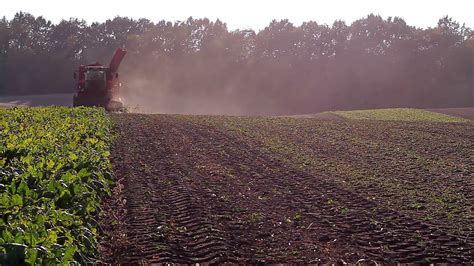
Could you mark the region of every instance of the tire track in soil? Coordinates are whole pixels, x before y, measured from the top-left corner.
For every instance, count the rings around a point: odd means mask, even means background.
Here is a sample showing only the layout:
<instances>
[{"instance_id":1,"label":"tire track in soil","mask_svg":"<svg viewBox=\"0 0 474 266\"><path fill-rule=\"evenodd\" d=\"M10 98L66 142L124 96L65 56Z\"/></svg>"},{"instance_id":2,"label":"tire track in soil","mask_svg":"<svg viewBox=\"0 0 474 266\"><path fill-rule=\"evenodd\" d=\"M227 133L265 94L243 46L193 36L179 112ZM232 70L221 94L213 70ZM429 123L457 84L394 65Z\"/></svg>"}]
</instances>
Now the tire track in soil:
<instances>
[{"instance_id":1,"label":"tire track in soil","mask_svg":"<svg viewBox=\"0 0 474 266\"><path fill-rule=\"evenodd\" d=\"M310 262L312 258L320 258L312 262L334 262L338 259L354 262L361 258L387 262L457 262L474 261L472 243L465 243L456 237L392 210L385 209L351 191L338 188L336 184L285 165L264 152L256 150L253 144L221 130L166 116L120 115L113 118L121 129L118 145L126 145L125 154L113 154L114 172L118 175L126 175L124 196L127 200L126 234L129 243L119 261L125 264L141 262L174 262L183 263L206 262L258 262L254 258L261 258L267 262ZM224 178L222 183L207 171L198 168L199 164L209 165L217 162L217 166L235 171L237 179L224 171L216 175ZM293 214L296 210L302 214L299 222L278 227L272 226L281 216ZM268 221L249 224L237 216L261 211ZM269 202L259 201L260 195L269 196L276 187L279 193L278 197L270 197ZM289 239L294 242L290 251L282 245ZM249 183L256 187L255 192L244 191ZM249 196L244 200L237 198L240 194ZM220 201L223 196L235 201ZM334 205L327 203L334 200Z\"/></svg>"},{"instance_id":2,"label":"tire track in soil","mask_svg":"<svg viewBox=\"0 0 474 266\"><path fill-rule=\"evenodd\" d=\"M112 158L115 176L124 176L124 195L127 212L125 221L127 245L121 254L117 254L118 258L110 258L108 262L118 261L122 264L153 263L173 262L182 263L190 263L232 261L228 256L225 240L218 231L213 229L205 212L200 203L195 201L191 196L193 192L183 185L183 174L189 174L185 162L181 165L174 155L172 135L166 130L173 127L160 120L153 120L153 124L147 124L144 119L136 119L126 115L115 115L114 120L118 124L119 132L118 146L126 146L125 150L115 146Z\"/></svg>"},{"instance_id":3,"label":"tire track in soil","mask_svg":"<svg viewBox=\"0 0 474 266\"><path fill-rule=\"evenodd\" d=\"M253 153L248 157L243 157L239 152L240 146L233 146L231 151L227 149L228 142L213 134L200 129L195 125L176 119L172 124L178 129L174 132L185 140L181 145L192 148L186 152L182 151L182 156L187 157L193 156L197 162L214 164L218 161L218 166L236 170L238 182L230 176L225 179L231 189L227 190L213 180L206 171L199 173L199 183L207 182L216 194L228 196L233 200L231 208L229 201L219 202L212 198L206 202L218 217L214 223L223 231L228 232L231 246L238 261L245 263L252 263L265 262L269 263L290 262L309 262L316 263L336 262L340 259L359 259L353 247L345 247L338 243L331 243L327 240L321 240L322 231L317 220L303 227L286 225L281 223L281 217L288 217L298 208L293 204L299 201L293 192L281 194L276 202L262 203L260 198L272 193L267 189L272 187L273 183L268 177L284 180L287 178L279 173L285 170L280 168L270 170L267 166L267 162L263 163L259 160L256 164L250 160L259 158L258 153ZM276 222L277 229L261 221L252 222L230 219L243 215L237 210L245 210L243 216L249 216L252 221L252 214L265 214L265 219ZM257 188L255 193L250 193L247 189L248 183ZM221 148L233 153L227 154L218 152ZM274 184L284 189L288 184ZM246 199L239 198L238 194L245 195ZM305 205L314 203L306 200ZM222 172L218 174L222 177L226 174ZM202 185L200 190L207 190ZM315 247L316 243L323 248Z\"/></svg>"},{"instance_id":4,"label":"tire track in soil","mask_svg":"<svg viewBox=\"0 0 474 266\"><path fill-rule=\"evenodd\" d=\"M225 132L201 126L201 130L206 132L200 142L205 143L205 139L213 139L220 143L222 148L238 148L241 153L235 152L228 158L232 158L231 165L242 163L257 168L253 162L260 160L268 168L275 168L277 175L269 176L269 182L277 182L285 179L291 181L281 185L291 186L294 198L300 203L299 207L318 206L319 208L305 210L317 217L325 219L330 226L326 229L334 235L344 239L350 236L348 240L354 245L361 248L368 258L389 262L395 261L402 263L414 262L427 263L437 263L441 262L456 263L474 261L473 249L474 243L466 242L458 237L397 212L393 210L389 210L377 205L372 201L366 199L353 192L339 188L337 184L297 170L292 169L280 163L275 163L273 159L263 154L249 152L255 149L256 145L248 145ZM325 207L328 198L334 199L352 212L347 215L342 215L333 209ZM291 169L278 175L277 171L282 169ZM198 131L195 126L194 131Z\"/></svg>"},{"instance_id":5,"label":"tire track in soil","mask_svg":"<svg viewBox=\"0 0 474 266\"><path fill-rule=\"evenodd\" d=\"M308 154L338 162L342 165L352 165L358 170L367 175L375 174L387 177L396 182L409 184L408 189L416 187L422 201L425 193L429 193L438 187L438 194L448 191L453 194L459 194L467 200L463 202L452 202L452 206L457 206L465 204L471 205L474 195L472 173L474 172L469 160L474 155L471 140L474 136L469 129L469 125L459 124L442 124L438 127L430 123L409 123L364 121L356 123L332 123L318 129L319 122L313 120L309 125L297 124L292 123L289 128L277 127L271 129L278 130L279 135L293 143L304 144ZM406 151L414 151L419 154L423 155L421 160L411 158L404 153L400 154L399 148ZM474 235L468 231L460 232L456 230L461 238L465 237L468 242L474 243ZM337 147L333 144L335 139L340 138L342 134L331 134L338 137L328 137L332 132L352 132L348 134L343 134L346 139L339 141ZM429 222L441 227L450 222L446 217ZM452 173L443 166L453 169L453 165L466 169L462 172ZM431 169L423 167L426 162L430 163L431 167L441 161L441 164ZM296 131L305 133L297 134L291 133L292 125ZM383 197L383 191L375 192L378 197ZM370 146L374 140L377 144L377 149ZM315 134L311 140L307 141L307 135ZM408 208L407 212L418 212L412 208ZM364 141L351 141L352 137ZM395 167L392 162L398 162ZM388 195L388 200L394 198ZM458 215L464 215L459 210ZM325 133L325 136L317 136Z\"/></svg>"}]
</instances>

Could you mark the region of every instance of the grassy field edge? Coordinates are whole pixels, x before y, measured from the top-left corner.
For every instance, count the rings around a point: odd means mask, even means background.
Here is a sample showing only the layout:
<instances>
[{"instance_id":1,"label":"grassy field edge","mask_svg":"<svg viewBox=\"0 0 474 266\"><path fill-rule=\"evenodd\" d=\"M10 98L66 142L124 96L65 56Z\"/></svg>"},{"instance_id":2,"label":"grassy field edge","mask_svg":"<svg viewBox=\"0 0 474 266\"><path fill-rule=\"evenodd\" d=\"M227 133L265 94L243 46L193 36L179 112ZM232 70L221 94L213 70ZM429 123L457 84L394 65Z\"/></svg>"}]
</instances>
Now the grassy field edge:
<instances>
[{"instance_id":1,"label":"grassy field edge","mask_svg":"<svg viewBox=\"0 0 474 266\"><path fill-rule=\"evenodd\" d=\"M342 118L352 120L374 120L397 121L427 121L434 122L457 123L463 123L470 122L470 120L463 118L435 112L420 109L408 108L390 108L386 109L371 109L365 110L343 111L337 111L325 112L321 114L329 114L336 115Z\"/></svg>"}]
</instances>

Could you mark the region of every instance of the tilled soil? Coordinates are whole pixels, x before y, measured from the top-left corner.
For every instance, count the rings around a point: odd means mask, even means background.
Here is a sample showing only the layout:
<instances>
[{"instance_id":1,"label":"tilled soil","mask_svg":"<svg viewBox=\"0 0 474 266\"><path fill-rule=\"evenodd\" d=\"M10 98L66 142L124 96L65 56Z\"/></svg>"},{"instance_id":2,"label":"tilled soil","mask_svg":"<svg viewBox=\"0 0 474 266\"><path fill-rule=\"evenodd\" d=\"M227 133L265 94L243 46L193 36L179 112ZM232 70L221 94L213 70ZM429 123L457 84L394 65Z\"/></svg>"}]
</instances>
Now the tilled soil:
<instances>
[{"instance_id":1,"label":"tilled soil","mask_svg":"<svg viewBox=\"0 0 474 266\"><path fill-rule=\"evenodd\" d=\"M104 262L126 264L175 262L182 263L221 262L264 263L297 262L307 263L366 262L405 263L410 262L439 263L474 262L474 244L471 237L453 233L449 229L449 224L441 225L427 222L414 215L409 215L368 196L372 192L353 190L317 173L287 162L281 155L276 155L238 134L217 126L180 116L122 114L113 116L118 134L112 156L116 185L113 196L105 202L105 215L102 219L103 237L100 245ZM379 193L378 188L373 187L373 193Z\"/></svg>"}]
</instances>

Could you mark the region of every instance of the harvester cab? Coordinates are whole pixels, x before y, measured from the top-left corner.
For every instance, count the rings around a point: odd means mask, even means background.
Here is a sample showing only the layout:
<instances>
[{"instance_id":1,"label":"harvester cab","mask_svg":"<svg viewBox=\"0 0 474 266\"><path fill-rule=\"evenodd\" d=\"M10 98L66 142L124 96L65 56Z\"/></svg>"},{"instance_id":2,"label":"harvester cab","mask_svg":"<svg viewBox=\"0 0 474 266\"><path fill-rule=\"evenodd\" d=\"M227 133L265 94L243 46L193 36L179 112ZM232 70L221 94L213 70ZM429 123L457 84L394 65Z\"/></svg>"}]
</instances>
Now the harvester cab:
<instances>
[{"instance_id":1,"label":"harvester cab","mask_svg":"<svg viewBox=\"0 0 474 266\"><path fill-rule=\"evenodd\" d=\"M119 78L118 69L127 51L118 48L114 54L108 68L97 62L89 65L80 65L77 71L74 72L74 79L76 79L76 92L73 99L73 106L97 106L104 107L106 110L115 112L125 110L124 106L119 94L121 85Z\"/></svg>"}]
</instances>

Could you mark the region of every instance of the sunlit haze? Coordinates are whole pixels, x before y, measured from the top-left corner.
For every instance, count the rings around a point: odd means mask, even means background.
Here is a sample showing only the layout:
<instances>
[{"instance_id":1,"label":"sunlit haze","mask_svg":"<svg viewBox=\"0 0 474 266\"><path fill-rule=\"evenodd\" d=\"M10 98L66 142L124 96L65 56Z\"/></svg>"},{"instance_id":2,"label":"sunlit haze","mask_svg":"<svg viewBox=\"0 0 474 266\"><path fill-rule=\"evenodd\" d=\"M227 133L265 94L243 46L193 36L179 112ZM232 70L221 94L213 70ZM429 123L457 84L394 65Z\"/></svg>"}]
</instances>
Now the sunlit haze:
<instances>
[{"instance_id":1,"label":"sunlit haze","mask_svg":"<svg viewBox=\"0 0 474 266\"><path fill-rule=\"evenodd\" d=\"M206 17L212 20L219 19L227 23L229 30L249 28L258 30L264 28L273 19L288 19L298 26L304 21L316 21L320 23L332 24L333 20L342 19L349 23L371 13L378 14L385 18L397 16L405 19L408 24L423 28L435 26L440 17L448 15L472 28L474 24L474 17L472 13L474 6L474 1L470 0L445 1L419 0L415 1L409 0L390 1L370 0L355 1L351 0L329 1L305 0L257 0L222 1L212 0L146 1L142 0L128 1L104 1L86 0L69 2L56 0L41 1L31 0L19 0L15 1L5 1L0 12L0 16L5 16L10 20L18 10L27 12L37 16L43 16L55 23L71 17L82 18L89 22L101 22L116 16L125 16L135 18L146 18L155 22L161 20L173 21L184 20L191 16L196 19Z\"/></svg>"}]
</instances>

